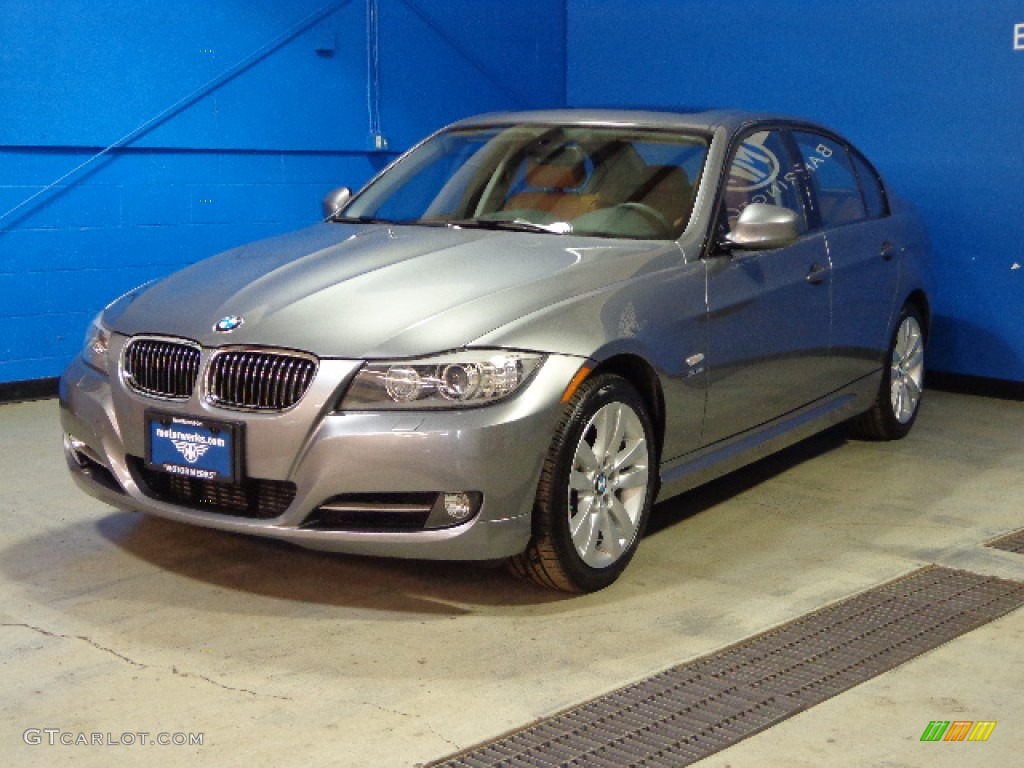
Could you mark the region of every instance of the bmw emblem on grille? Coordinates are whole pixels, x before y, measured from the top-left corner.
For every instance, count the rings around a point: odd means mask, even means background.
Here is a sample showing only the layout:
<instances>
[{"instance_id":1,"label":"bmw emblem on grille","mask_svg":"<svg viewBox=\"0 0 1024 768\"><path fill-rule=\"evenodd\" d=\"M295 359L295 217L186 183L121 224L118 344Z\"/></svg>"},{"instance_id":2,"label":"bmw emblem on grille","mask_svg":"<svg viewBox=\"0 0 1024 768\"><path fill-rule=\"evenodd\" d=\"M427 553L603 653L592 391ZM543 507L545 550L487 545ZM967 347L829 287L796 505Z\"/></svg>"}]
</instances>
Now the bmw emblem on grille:
<instances>
[{"instance_id":1,"label":"bmw emblem on grille","mask_svg":"<svg viewBox=\"0 0 1024 768\"><path fill-rule=\"evenodd\" d=\"M222 318L214 325L214 330L218 332L230 332L236 329L242 325L244 321L242 317L233 315Z\"/></svg>"}]
</instances>

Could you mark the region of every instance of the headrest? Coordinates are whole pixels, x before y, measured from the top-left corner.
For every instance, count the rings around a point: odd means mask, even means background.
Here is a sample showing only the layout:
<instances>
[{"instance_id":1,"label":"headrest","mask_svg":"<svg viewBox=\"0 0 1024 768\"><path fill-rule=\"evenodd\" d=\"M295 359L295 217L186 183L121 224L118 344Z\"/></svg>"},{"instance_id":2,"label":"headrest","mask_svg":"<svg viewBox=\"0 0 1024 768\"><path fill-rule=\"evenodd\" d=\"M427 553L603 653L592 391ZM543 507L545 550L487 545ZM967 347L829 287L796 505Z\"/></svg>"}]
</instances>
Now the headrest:
<instances>
[{"instance_id":1,"label":"headrest","mask_svg":"<svg viewBox=\"0 0 1024 768\"><path fill-rule=\"evenodd\" d=\"M585 153L579 145L565 145L552 149L547 147L530 155L527 162L526 181L529 186L544 189L570 189L579 187L586 178Z\"/></svg>"}]
</instances>

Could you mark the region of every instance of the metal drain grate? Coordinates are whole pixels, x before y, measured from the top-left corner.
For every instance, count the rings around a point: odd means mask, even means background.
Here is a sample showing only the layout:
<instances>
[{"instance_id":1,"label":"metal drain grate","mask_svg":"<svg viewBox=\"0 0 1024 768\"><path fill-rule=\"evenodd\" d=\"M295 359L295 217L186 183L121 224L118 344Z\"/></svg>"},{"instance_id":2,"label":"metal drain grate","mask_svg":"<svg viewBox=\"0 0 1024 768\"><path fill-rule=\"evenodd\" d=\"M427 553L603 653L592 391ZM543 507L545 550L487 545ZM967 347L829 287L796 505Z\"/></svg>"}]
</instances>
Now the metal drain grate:
<instances>
[{"instance_id":1,"label":"metal drain grate","mask_svg":"<svg viewBox=\"0 0 1024 768\"><path fill-rule=\"evenodd\" d=\"M1010 534L992 541L986 545L990 547L1019 554L1024 554L1024 529Z\"/></svg>"},{"instance_id":2,"label":"metal drain grate","mask_svg":"<svg viewBox=\"0 0 1024 768\"><path fill-rule=\"evenodd\" d=\"M701 759L1024 605L1024 584L938 567L927 567L895 581L847 599L692 663L685 664L571 709L506 736L430 765L434 768L531 768L565 766L584 768L677 768Z\"/></svg>"}]
</instances>

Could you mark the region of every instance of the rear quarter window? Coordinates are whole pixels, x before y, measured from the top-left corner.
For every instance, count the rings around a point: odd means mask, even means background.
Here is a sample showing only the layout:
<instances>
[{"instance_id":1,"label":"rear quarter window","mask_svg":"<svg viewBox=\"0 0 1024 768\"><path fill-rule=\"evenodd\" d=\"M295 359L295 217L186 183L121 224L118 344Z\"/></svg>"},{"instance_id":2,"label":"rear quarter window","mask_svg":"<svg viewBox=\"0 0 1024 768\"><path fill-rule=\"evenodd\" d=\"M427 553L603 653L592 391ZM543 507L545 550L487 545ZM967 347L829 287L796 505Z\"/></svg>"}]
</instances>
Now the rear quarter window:
<instances>
[{"instance_id":1,"label":"rear quarter window","mask_svg":"<svg viewBox=\"0 0 1024 768\"><path fill-rule=\"evenodd\" d=\"M868 218L880 218L888 214L888 208L885 193L880 179L877 174L857 152L852 152L851 156L862 190Z\"/></svg>"}]
</instances>

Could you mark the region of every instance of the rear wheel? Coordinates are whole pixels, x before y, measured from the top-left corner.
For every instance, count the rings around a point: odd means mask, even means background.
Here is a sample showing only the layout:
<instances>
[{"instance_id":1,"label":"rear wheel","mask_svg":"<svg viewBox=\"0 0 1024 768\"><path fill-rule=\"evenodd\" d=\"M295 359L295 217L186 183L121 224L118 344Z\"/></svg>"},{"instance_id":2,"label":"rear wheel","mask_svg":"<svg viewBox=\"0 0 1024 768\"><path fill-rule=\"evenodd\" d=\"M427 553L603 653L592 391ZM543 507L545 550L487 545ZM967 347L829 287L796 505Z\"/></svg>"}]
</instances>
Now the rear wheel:
<instances>
[{"instance_id":1,"label":"rear wheel","mask_svg":"<svg viewBox=\"0 0 1024 768\"><path fill-rule=\"evenodd\" d=\"M588 592L602 589L615 581L632 558L647 522L654 495L656 468L652 425L641 397L629 383L617 376L604 374L583 383L568 403L545 460L534 506L534 534L526 551L511 561L512 572L545 586L572 592Z\"/></svg>"},{"instance_id":2,"label":"rear wheel","mask_svg":"<svg viewBox=\"0 0 1024 768\"><path fill-rule=\"evenodd\" d=\"M882 440L900 439L908 434L917 416L923 391L925 338L920 313L914 305L906 305L903 309L896 329L890 342L888 359L889 365L884 373L878 394L872 408L852 422L853 430L857 435L871 439Z\"/></svg>"}]
</instances>

